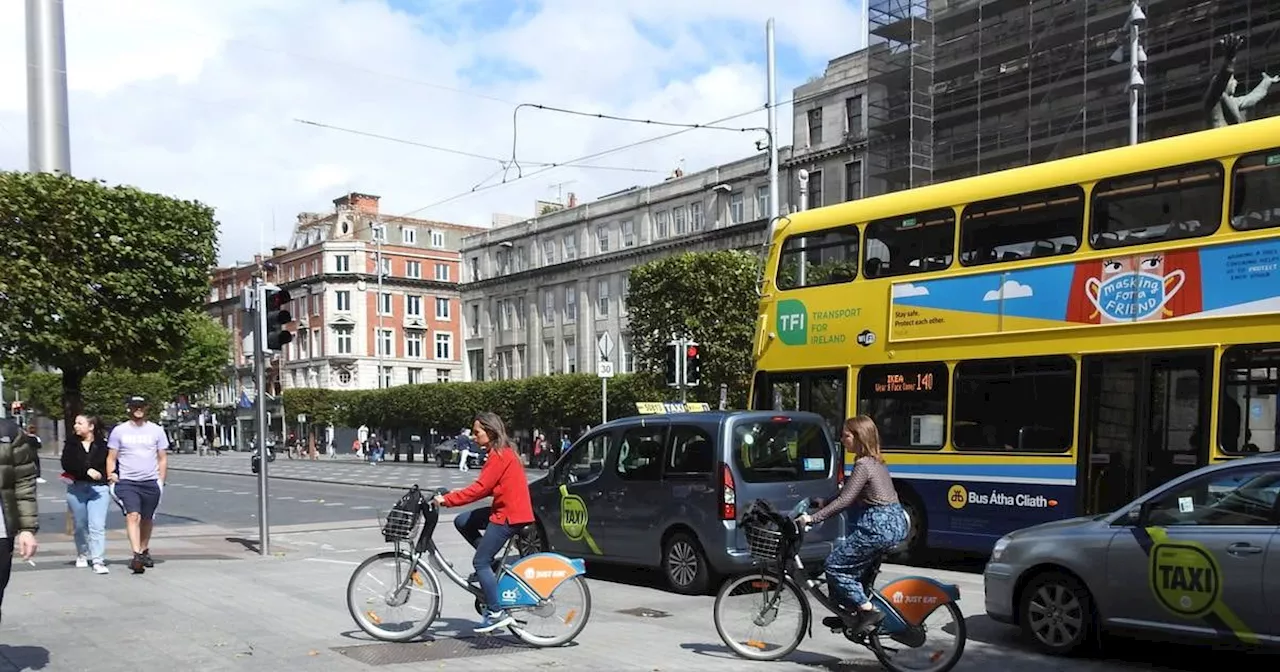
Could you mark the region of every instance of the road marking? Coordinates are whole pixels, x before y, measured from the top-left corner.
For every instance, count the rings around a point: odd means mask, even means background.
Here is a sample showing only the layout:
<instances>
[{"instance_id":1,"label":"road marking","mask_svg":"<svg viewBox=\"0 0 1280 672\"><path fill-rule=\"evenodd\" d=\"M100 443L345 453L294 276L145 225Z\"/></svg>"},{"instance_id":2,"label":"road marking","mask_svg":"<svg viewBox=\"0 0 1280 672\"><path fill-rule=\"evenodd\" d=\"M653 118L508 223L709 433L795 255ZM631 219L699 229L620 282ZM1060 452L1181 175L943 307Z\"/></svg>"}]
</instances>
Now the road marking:
<instances>
[{"instance_id":1,"label":"road marking","mask_svg":"<svg viewBox=\"0 0 1280 672\"><path fill-rule=\"evenodd\" d=\"M320 501L316 499L308 499L304 500L298 500L300 504L301 503L314 503L318 501Z\"/></svg>"},{"instance_id":2,"label":"road marking","mask_svg":"<svg viewBox=\"0 0 1280 672\"><path fill-rule=\"evenodd\" d=\"M292 500L296 498L293 496L282 496L280 497L276 497L276 499L283 500Z\"/></svg>"},{"instance_id":3,"label":"road marking","mask_svg":"<svg viewBox=\"0 0 1280 672\"><path fill-rule=\"evenodd\" d=\"M249 492L245 491L238 491L233 493L233 494L242 496L250 494Z\"/></svg>"},{"instance_id":4,"label":"road marking","mask_svg":"<svg viewBox=\"0 0 1280 672\"><path fill-rule=\"evenodd\" d=\"M331 503L326 503L323 505L327 507L336 506L342 506L345 504L338 502L335 502Z\"/></svg>"},{"instance_id":5,"label":"road marking","mask_svg":"<svg viewBox=\"0 0 1280 672\"><path fill-rule=\"evenodd\" d=\"M232 491L228 489L222 489L215 491L220 494L231 493Z\"/></svg>"},{"instance_id":6,"label":"road marking","mask_svg":"<svg viewBox=\"0 0 1280 672\"><path fill-rule=\"evenodd\" d=\"M350 508L352 509L350 510L369 510L374 508L371 506L354 506Z\"/></svg>"},{"instance_id":7,"label":"road marking","mask_svg":"<svg viewBox=\"0 0 1280 672\"><path fill-rule=\"evenodd\" d=\"M359 562L324 558L306 558L303 560L310 561L352 566L361 564Z\"/></svg>"}]
</instances>

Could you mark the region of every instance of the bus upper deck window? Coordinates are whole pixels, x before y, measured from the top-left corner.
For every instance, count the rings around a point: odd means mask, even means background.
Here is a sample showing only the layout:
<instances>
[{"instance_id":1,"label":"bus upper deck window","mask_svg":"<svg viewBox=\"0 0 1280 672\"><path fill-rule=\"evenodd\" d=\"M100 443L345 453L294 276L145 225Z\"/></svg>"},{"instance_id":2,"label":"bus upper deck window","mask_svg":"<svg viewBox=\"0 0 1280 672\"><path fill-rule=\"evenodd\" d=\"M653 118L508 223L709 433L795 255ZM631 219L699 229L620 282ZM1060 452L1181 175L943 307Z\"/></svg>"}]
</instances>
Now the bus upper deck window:
<instances>
[{"instance_id":1,"label":"bus upper deck window","mask_svg":"<svg viewBox=\"0 0 1280 672\"><path fill-rule=\"evenodd\" d=\"M949 207L934 210L872 221L867 225L864 249L864 277L871 278L905 275L947 269L952 263L956 219L954 210Z\"/></svg>"},{"instance_id":2,"label":"bus upper deck window","mask_svg":"<svg viewBox=\"0 0 1280 672\"><path fill-rule=\"evenodd\" d=\"M828 230L788 237L783 244L775 282L779 289L784 290L849 282L856 277L858 266L859 232L856 226L849 225Z\"/></svg>"},{"instance_id":3,"label":"bus upper deck window","mask_svg":"<svg viewBox=\"0 0 1280 672\"><path fill-rule=\"evenodd\" d=\"M971 266L1069 254L1079 248L1083 228L1085 201L1084 190L1077 184L974 203L964 208L961 223L961 247L960 258L962 265Z\"/></svg>"},{"instance_id":4,"label":"bus upper deck window","mask_svg":"<svg viewBox=\"0 0 1280 672\"><path fill-rule=\"evenodd\" d=\"M1090 236L1090 242L1095 248L1104 249L1210 235L1219 228L1222 216L1223 168L1219 162L1212 161L1102 180L1094 187Z\"/></svg>"},{"instance_id":5,"label":"bus upper deck window","mask_svg":"<svg viewBox=\"0 0 1280 672\"><path fill-rule=\"evenodd\" d=\"M1241 157L1234 166L1232 171L1231 226L1237 230L1255 230L1280 226L1280 148L1276 148Z\"/></svg>"}]
</instances>

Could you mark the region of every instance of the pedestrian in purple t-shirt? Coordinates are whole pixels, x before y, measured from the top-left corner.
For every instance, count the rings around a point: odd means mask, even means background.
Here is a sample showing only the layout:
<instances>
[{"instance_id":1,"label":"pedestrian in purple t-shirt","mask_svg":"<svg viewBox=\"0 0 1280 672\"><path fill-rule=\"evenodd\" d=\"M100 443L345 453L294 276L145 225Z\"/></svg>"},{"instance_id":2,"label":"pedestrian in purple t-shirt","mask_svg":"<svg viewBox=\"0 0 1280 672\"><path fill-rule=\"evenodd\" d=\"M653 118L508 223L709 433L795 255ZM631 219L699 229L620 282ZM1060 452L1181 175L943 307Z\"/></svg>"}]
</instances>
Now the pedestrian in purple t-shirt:
<instances>
[{"instance_id":1,"label":"pedestrian in purple t-shirt","mask_svg":"<svg viewBox=\"0 0 1280 672\"><path fill-rule=\"evenodd\" d=\"M155 567L149 551L149 542L152 534L154 514L159 505L167 472L168 437L160 426L147 420L148 402L143 396L131 396L127 402L130 420L116 426L111 432L108 441L107 468L114 495L126 515L127 532L134 555L128 567L135 573L143 573L147 567Z\"/></svg>"}]
</instances>

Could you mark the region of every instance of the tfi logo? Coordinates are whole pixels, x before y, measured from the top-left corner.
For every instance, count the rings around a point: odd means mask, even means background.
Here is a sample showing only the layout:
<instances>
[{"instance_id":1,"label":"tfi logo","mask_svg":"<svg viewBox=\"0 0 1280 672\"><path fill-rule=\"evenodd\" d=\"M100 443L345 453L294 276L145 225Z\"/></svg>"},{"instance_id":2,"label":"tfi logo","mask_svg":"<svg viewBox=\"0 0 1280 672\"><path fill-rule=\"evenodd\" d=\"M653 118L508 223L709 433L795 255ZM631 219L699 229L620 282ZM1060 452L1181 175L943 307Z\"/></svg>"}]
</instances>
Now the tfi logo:
<instances>
[{"instance_id":1,"label":"tfi logo","mask_svg":"<svg viewBox=\"0 0 1280 672\"><path fill-rule=\"evenodd\" d=\"M776 330L782 343L789 345L804 345L808 340L807 336L808 316L806 308L802 302L795 300L785 300L778 303L776 322Z\"/></svg>"}]
</instances>

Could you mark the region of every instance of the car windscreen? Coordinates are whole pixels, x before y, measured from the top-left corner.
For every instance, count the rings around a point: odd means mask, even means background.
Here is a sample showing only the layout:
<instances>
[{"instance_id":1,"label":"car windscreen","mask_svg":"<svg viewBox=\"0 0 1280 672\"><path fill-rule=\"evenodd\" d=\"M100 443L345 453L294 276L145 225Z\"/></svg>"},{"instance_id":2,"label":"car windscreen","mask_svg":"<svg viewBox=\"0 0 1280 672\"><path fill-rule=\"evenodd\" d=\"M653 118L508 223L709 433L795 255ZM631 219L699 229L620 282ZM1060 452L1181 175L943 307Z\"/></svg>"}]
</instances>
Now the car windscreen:
<instances>
[{"instance_id":1,"label":"car windscreen","mask_svg":"<svg viewBox=\"0 0 1280 672\"><path fill-rule=\"evenodd\" d=\"M820 422L779 416L773 418L737 421L732 430L732 446L733 458L738 471L746 482L759 483L817 480L825 479L829 475L834 452Z\"/></svg>"}]
</instances>

